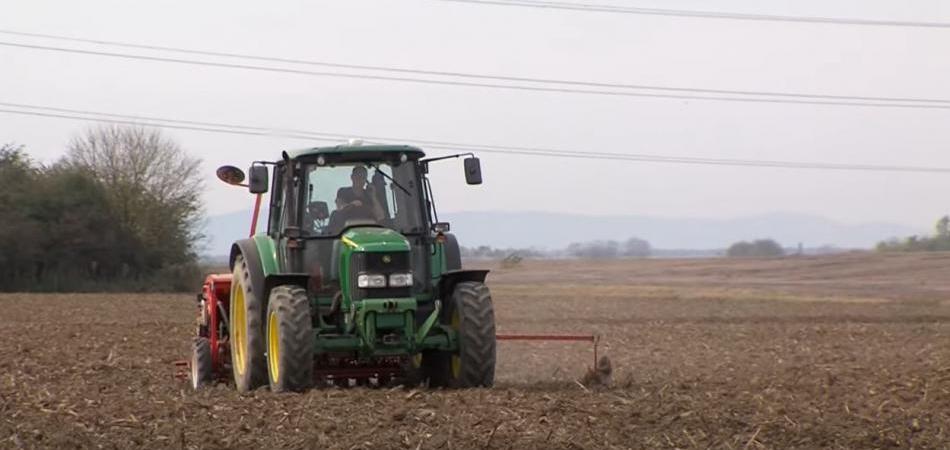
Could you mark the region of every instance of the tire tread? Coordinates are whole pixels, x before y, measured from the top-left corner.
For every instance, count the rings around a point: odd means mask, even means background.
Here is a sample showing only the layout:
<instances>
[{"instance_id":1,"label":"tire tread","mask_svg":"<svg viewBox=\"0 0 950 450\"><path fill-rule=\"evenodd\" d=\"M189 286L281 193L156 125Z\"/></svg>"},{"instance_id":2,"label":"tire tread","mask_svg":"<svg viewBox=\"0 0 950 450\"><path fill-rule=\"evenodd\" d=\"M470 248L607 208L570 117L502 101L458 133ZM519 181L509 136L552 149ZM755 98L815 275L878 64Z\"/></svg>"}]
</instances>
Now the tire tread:
<instances>
[{"instance_id":1,"label":"tire tread","mask_svg":"<svg viewBox=\"0 0 950 450\"><path fill-rule=\"evenodd\" d=\"M461 372L457 383L462 387L491 387L494 383L496 356L496 349L495 326L493 305L489 289L481 282L461 282L455 287L456 307L460 308L460 344Z\"/></svg>"},{"instance_id":2,"label":"tire tread","mask_svg":"<svg viewBox=\"0 0 950 450\"><path fill-rule=\"evenodd\" d=\"M257 298L254 292L249 266L245 263L243 255L239 255L235 261L234 268L235 276L240 275L241 279L240 285L244 290L247 327L246 331L248 348L246 353L248 370L240 380L235 368L234 378L236 386L239 392L247 392L267 384L268 378L264 351L265 343L263 320L263 307L262 300Z\"/></svg>"},{"instance_id":3,"label":"tire tread","mask_svg":"<svg viewBox=\"0 0 950 450\"><path fill-rule=\"evenodd\" d=\"M192 386L196 390L211 384L213 380L212 365L212 357L209 339L202 337L196 337L193 343L193 355L191 363L193 366L190 374Z\"/></svg>"},{"instance_id":4,"label":"tire tread","mask_svg":"<svg viewBox=\"0 0 950 450\"><path fill-rule=\"evenodd\" d=\"M278 321L280 354L280 379L272 380L268 370L268 377L271 389L276 392L307 390L313 383L313 330L310 303L306 290L298 286L277 286L271 290L267 318L271 312L276 312ZM269 339L270 334L266 333Z\"/></svg>"}]
</instances>

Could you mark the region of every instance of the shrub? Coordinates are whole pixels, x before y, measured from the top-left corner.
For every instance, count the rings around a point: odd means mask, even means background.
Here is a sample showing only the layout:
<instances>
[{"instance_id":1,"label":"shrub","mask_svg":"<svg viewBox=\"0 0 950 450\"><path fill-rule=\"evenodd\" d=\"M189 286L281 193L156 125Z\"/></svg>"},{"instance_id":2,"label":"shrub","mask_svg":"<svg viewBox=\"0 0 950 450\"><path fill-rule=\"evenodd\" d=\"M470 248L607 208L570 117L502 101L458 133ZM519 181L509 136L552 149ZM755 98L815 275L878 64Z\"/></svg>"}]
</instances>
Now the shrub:
<instances>
[{"instance_id":1,"label":"shrub","mask_svg":"<svg viewBox=\"0 0 950 450\"><path fill-rule=\"evenodd\" d=\"M912 236L902 239L892 238L888 240L880 242L876 245L876 250L880 252L911 252L934 251L950 251L950 216L942 216L935 225L935 235L931 236Z\"/></svg>"},{"instance_id":2,"label":"shrub","mask_svg":"<svg viewBox=\"0 0 950 450\"><path fill-rule=\"evenodd\" d=\"M784 256L785 252L783 248L775 241L771 239L760 239L750 242L742 241L732 244L727 251L727 257L777 257Z\"/></svg>"}]
</instances>

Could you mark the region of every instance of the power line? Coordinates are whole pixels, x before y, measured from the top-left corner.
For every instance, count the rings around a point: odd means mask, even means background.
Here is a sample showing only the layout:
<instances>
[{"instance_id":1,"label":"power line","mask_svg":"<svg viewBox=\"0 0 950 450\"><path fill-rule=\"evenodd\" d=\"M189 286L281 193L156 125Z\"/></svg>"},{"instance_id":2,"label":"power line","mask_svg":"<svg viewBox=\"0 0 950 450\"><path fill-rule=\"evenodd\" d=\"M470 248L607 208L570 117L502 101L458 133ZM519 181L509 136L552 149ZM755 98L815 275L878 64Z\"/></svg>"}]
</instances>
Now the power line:
<instances>
[{"instance_id":1,"label":"power line","mask_svg":"<svg viewBox=\"0 0 950 450\"><path fill-rule=\"evenodd\" d=\"M259 127L215 122L173 119L150 116L108 113L95 111L34 105L8 102L0 102L0 106L22 109L39 110L50 112L99 116L127 121L134 121L130 123L141 124L145 122L163 122L188 126L202 127L197 131L208 131L212 128L218 131L237 130L242 134L261 136L274 136L305 139L309 139L313 137L326 138L330 140L348 139L353 136L336 133L324 133L302 130Z\"/></svg>"},{"instance_id":2,"label":"power line","mask_svg":"<svg viewBox=\"0 0 950 450\"><path fill-rule=\"evenodd\" d=\"M810 16L792 16L737 13L695 10L682 10L651 8L644 8L597 4L588 4L568 2L524 0L441 0L449 2L551 9L556 9L578 11L682 17L723 19L757 21L770 21L804 23L902 27L935 28L950 28L950 23L942 22L925 22L859 19Z\"/></svg>"},{"instance_id":3,"label":"power line","mask_svg":"<svg viewBox=\"0 0 950 450\"><path fill-rule=\"evenodd\" d=\"M506 146L462 143L420 139L371 136L363 136L373 142L398 142L413 143L435 149L455 151L474 151L499 154L596 160L626 161L702 165L827 170L932 173L950 173L950 168L938 167L856 164L845 164L814 162L712 158L566 150L535 147ZM349 134L287 129L275 129L233 124L157 118L153 116L142 116L97 112L93 111L0 102L2 113L98 122L148 126L195 131L262 136L277 136L295 139L337 143L341 140L355 135Z\"/></svg>"},{"instance_id":4,"label":"power line","mask_svg":"<svg viewBox=\"0 0 950 450\"><path fill-rule=\"evenodd\" d=\"M617 91L574 89L475 82L425 79L381 75L359 74L332 72L320 72L296 69L194 60L111 52L87 50L0 41L0 46L52 51L150 61L225 68L296 74L301 75L407 82L425 84L502 89L577 94L674 99L683 100L701 100L758 103L776 103L822 105L925 109L950 109L950 104L937 103L931 104L905 103L879 103L860 101L817 101L807 100L728 97L625 92Z\"/></svg>"},{"instance_id":5,"label":"power line","mask_svg":"<svg viewBox=\"0 0 950 450\"><path fill-rule=\"evenodd\" d=\"M159 123L155 122L145 123L141 121L133 119L124 119L103 117L99 118L76 115L43 112L39 111L28 111L5 109L0 109L0 113L4 113L42 117L51 118L56 118L107 123L129 125L144 125L170 129L176 129L194 131L259 136L274 136L265 132L245 131L234 129L227 129L175 124L170 121L167 123ZM338 140L321 138L314 136L304 136L278 135L278 136L298 139L327 142L338 142Z\"/></svg>"},{"instance_id":6,"label":"power line","mask_svg":"<svg viewBox=\"0 0 950 450\"><path fill-rule=\"evenodd\" d=\"M855 96L788 92L694 88L636 84L614 83L500 75L478 74L463 72L414 69L386 66L348 64L291 58L272 57L226 52L208 51L106 40L92 39L0 29L0 34L57 40L144 50L171 52L196 55L232 58L271 62L348 69L367 70L433 76L465 78L470 79L549 84L598 88L628 89L727 95L784 97L823 100L865 101L874 102L910 102L950 104L950 99L937 99L902 97Z\"/></svg>"}]
</instances>

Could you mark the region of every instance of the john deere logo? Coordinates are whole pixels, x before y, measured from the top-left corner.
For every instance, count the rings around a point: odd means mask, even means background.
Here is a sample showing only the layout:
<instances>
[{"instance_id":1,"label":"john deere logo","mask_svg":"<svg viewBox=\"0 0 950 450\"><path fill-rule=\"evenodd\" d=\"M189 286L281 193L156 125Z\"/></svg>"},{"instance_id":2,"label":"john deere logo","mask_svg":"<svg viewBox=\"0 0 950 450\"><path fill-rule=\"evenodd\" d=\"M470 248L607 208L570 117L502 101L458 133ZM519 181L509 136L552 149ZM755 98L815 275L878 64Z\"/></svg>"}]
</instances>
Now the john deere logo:
<instances>
[{"instance_id":1,"label":"john deere logo","mask_svg":"<svg viewBox=\"0 0 950 450\"><path fill-rule=\"evenodd\" d=\"M388 255L384 255L382 258L382 262L387 264L391 262L391 256Z\"/></svg>"}]
</instances>

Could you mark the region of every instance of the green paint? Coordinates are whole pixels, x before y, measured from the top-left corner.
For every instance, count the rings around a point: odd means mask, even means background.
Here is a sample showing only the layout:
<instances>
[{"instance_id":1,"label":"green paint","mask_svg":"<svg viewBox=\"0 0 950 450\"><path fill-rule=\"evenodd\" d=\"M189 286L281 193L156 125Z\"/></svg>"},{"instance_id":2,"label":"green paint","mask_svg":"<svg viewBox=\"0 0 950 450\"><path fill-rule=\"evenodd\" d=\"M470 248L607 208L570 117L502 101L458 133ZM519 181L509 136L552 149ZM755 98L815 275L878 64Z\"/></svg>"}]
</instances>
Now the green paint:
<instances>
[{"instance_id":1,"label":"green paint","mask_svg":"<svg viewBox=\"0 0 950 450\"><path fill-rule=\"evenodd\" d=\"M431 350L456 351L458 348L452 336L445 334L435 334L426 337L417 348L417 350Z\"/></svg>"},{"instance_id":2,"label":"green paint","mask_svg":"<svg viewBox=\"0 0 950 450\"><path fill-rule=\"evenodd\" d=\"M377 347L376 336L382 330L384 334L397 333L400 337L400 341L397 346L410 351L414 345L413 339L415 332L414 313L418 306L415 299L410 297L399 299L365 299L356 303L356 329L363 338L364 349L371 351Z\"/></svg>"},{"instance_id":3,"label":"green paint","mask_svg":"<svg viewBox=\"0 0 950 450\"><path fill-rule=\"evenodd\" d=\"M431 254L431 277L433 285L437 285L440 278L445 271L446 265L445 259L444 244L440 242L433 243L433 250Z\"/></svg>"},{"instance_id":4,"label":"green paint","mask_svg":"<svg viewBox=\"0 0 950 450\"><path fill-rule=\"evenodd\" d=\"M276 247L272 238L265 234L256 234L253 238L259 253L261 261L261 266L265 277L274 274L280 273L277 258Z\"/></svg>"},{"instance_id":5,"label":"green paint","mask_svg":"<svg viewBox=\"0 0 950 450\"><path fill-rule=\"evenodd\" d=\"M438 319L441 309L441 301L437 300L436 299L433 312L430 315L424 322L416 334L415 339L417 345L421 345Z\"/></svg>"},{"instance_id":6,"label":"green paint","mask_svg":"<svg viewBox=\"0 0 950 450\"><path fill-rule=\"evenodd\" d=\"M362 341L360 337L355 335L332 336L320 335L315 335L314 348L316 354L331 352L346 351L352 351L360 348Z\"/></svg>"},{"instance_id":7,"label":"green paint","mask_svg":"<svg viewBox=\"0 0 950 450\"><path fill-rule=\"evenodd\" d=\"M404 328L409 323L404 314L376 314L375 317L377 329L387 329L385 330Z\"/></svg>"},{"instance_id":8,"label":"green paint","mask_svg":"<svg viewBox=\"0 0 950 450\"><path fill-rule=\"evenodd\" d=\"M342 243L352 251L363 252L398 252L410 250L410 243L403 235L391 229L375 227L356 227L348 230L341 237Z\"/></svg>"},{"instance_id":9,"label":"green paint","mask_svg":"<svg viewBox=\"0 0 950 450\"><path fill-rule=\"evenodd\" d=\"M411 249L407 239L399 233L389 229L373 227L357 227L350 229L341 236L341 246L339 266L340 284L343 293L342 306L343 311L350 311L353 306L351 287L354 284L350 268L353 253L360 252L407 252ZM351 332L355 324L347 322L347 332Z\"/></svg>"}]
</instances>

